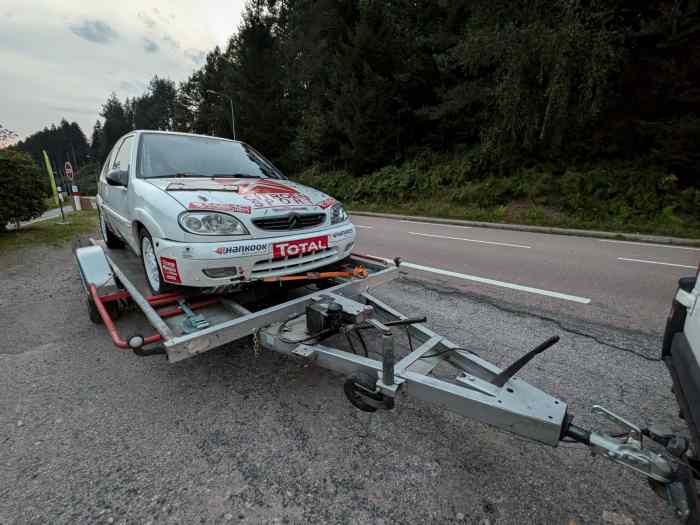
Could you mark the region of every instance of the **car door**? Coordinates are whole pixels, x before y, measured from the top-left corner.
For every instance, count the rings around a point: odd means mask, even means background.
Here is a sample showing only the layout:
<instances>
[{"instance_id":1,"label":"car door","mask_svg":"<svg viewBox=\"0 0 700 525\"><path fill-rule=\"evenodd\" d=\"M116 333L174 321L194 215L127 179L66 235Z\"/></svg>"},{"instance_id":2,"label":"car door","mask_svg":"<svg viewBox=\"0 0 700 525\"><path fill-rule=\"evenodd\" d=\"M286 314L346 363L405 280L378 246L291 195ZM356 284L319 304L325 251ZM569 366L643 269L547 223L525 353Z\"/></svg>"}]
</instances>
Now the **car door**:
<instances>
[{"instance_id":1,"label":"car door","mask_svg":"<svg viewBox=\"0 0 700 525\"><path fill-rule=\"evenodd\" d=\"M109 222L116 231L117 234L125 240L129 241L131 234L131 224L132 220L130 210L128 194L129 194L129 183L125 186L114 186L107 184L105 187L106 196L105 201L106 212L111 216ZM132 161L132 151L134 142L134 135L129 135L124 138L118 146L109 161L108 172L115 169L125 170L130 173Z\"/></svg>"}]
</instances>

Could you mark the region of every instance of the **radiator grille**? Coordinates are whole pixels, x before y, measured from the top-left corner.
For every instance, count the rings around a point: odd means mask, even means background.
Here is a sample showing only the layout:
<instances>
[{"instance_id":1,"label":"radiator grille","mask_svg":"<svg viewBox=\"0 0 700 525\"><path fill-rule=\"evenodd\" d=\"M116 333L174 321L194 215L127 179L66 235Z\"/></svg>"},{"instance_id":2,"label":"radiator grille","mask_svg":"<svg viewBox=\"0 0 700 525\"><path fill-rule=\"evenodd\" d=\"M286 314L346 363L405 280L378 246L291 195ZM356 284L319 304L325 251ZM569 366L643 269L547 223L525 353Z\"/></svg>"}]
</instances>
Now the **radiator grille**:
<instances>
[{"instance_id":1,"label":"radiator grille","mask_svg":"<svg viewBox=\"0 0 700 525\"><path fill-rule=\"evenodd\" d=\"M252 221L255 226L263 230L274 231L285 231L305 229L314 227L320 225L325 221L326 213L302 214L293 213L288 215L253 219Z\"/></svg>"}]
</instances>

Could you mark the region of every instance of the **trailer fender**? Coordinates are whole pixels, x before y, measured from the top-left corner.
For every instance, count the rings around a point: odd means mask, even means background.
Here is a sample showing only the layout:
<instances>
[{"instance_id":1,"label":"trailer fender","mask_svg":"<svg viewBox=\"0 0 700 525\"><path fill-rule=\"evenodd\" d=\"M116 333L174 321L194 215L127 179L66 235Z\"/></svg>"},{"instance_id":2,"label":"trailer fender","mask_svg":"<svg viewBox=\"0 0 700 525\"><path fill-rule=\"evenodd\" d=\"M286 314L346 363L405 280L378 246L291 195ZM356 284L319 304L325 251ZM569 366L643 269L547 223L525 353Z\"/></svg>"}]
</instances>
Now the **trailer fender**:
<instances>
[{"instance_id":1,"label":"trailer fender","mask_svg":"<svg viewBox=\"0 0 700 525\"><path fill-rule=\"evenodd\" d=\"M110 266L101 247L96 245L78 247L75 251L75 255L78 265L82 282L86 291L89 290L90 285L94 285L98 289L102 288L110 284L114 284L113 280L114 276Z\"/></svg>"}]
</instances>

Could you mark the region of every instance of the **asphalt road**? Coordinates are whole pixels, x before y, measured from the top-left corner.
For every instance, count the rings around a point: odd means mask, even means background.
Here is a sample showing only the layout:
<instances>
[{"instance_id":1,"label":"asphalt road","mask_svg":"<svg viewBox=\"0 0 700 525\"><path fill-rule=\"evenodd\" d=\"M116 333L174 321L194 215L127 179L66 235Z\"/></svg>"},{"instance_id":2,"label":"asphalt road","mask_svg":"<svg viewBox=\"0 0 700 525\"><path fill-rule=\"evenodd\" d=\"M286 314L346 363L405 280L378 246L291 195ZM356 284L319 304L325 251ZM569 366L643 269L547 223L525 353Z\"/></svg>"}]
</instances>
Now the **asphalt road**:
<instances>
[{"instance_id":1,"label":"asphalt road","mask_svg":"<svg viewBox=\"0 0 700 525\"><path fill-rule=\"evenodd\" d=\"M142 358L114 348L103 328L90 323L69 246L59 249L43 247L0 255L0 487L0 524L29 523L360 523L587 524L674 524L674 516L638 476L577 446L548 447L534 444L401 395L394 411L368 414L355 411L342 394L342 377L269 352L255 358L249 341L226 346L171 366L160 356ZM668 375L658 357L659 331L634 319L629 303L642 304L627 284L625 299L610 302L613 279L594 269L595 258L610 271L617 271L617 257L649 256L646 247L609 245L590 240L498 232L450 229L449 236L533 246L527 249L410 235L410 231L444 235L448 228L357 219L362 228L359 250L387 256L401 255L415 263L591 298L588 305L411 269L399 280L372 293L406 313L428 315L428 326L502 367L539 342L556 333L562 341L522 370L519 377L566 401L578 424L591 428L612 428L589 414L592 404L601 404L644 426L652 423L681 431ZM658 309L664 315L678 270L620 264L618 280L629 270L641 297L654 297L645 287L659 290L647 318ZM697 253L658 249L669 261L690 264ZM119 325L124 334L145 331L136 317L125 317ZM606 319L605 312L617 312L618 319ZM342 339L326 342L344 348ZM589 277L577 281L576 272Z\"/></svg>"},{"instance_id":2,"label":"asphalt road","mask_svg":"<svg viewBox=\"0 0 700 525\"><path fill-rule=\"evenodd\" d=\"M543 311L613 327L641 331L651 335L661 332L679 278L694 274L700 260L700 248L660 245L579 237L416 222L358 216L352 218L359 231L358 251L389 258L399 256L408 263L426 267L432 271L418 270L408 264L404 269L417 278L449 282L449 286L472 293L515 304L525 311ZM528 291L512 290L512 284L538 289ZM474 277L500 281L487 284L475 281ZM467 278L445 275L444 271L466 274Z\"/></svg>"}]
</instances>

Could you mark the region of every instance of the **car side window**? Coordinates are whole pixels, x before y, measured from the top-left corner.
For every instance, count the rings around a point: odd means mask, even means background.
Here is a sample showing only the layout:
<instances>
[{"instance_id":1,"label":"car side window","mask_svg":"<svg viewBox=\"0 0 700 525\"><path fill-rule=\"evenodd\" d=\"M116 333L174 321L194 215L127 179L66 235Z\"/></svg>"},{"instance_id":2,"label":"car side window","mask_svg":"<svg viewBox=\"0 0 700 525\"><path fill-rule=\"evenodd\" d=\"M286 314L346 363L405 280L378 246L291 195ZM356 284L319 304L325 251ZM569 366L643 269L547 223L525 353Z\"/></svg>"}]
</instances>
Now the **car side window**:
<instances>
[{"instance_id":1,"label":"car side window","mask_svg":"<svg viewBox=\"0 0 700 525\"><path fill-rule=\"evenodd\" d=\"M131 149L133 138L132 136L129 137L125 138L120 147L119 150L115 156L111 169L129 170Z\"/></svg>"}]
</instances>

